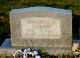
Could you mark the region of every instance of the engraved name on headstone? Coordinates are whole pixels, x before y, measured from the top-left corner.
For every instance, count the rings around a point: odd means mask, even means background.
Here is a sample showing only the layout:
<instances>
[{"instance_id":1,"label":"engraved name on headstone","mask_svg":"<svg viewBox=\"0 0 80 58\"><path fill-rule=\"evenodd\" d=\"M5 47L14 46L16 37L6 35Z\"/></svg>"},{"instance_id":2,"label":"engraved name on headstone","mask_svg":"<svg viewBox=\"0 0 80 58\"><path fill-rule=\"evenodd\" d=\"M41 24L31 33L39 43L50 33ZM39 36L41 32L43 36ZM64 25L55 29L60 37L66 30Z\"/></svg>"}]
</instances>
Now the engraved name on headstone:
<instances>
[{"instance_id":1,"label":"engraved name on headstone","mask_svg":"<svg viewBox=\"0 0 80 58\"><path fill-rule=\"evenodd\" d=\"M60 39L61 33L60 24L60 20L47 17L33 17L31 18L27 18L21 19L22 33L22 37L25 38L32 38L37 39L35 38L40 39Z\"/></svg>"}]
</instances>

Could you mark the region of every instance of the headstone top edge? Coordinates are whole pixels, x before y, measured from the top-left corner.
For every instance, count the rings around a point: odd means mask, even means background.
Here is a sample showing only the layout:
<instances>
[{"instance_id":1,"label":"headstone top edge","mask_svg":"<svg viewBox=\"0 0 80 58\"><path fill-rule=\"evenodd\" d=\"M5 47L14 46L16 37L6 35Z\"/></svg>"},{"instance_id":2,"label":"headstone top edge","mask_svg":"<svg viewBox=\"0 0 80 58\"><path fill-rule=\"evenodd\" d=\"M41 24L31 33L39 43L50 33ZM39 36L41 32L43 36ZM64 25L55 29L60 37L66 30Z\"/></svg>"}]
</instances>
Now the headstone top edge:
<instances>
[{"instance_id":1,"label":"headstone top edge","mask_svg":"<svg viewBox=\"0 0 80 58\"><path fill-rule=\"evenodd\" d=\"M35 10L42 10L47 11L60 13L67 14L72 14L72 10L61 9L57 8L50 7L40 6L34 6L36 7L31 7L18 9L12 9L10 13L18 13L27 12Z\"/></svg>"}]
</instances>

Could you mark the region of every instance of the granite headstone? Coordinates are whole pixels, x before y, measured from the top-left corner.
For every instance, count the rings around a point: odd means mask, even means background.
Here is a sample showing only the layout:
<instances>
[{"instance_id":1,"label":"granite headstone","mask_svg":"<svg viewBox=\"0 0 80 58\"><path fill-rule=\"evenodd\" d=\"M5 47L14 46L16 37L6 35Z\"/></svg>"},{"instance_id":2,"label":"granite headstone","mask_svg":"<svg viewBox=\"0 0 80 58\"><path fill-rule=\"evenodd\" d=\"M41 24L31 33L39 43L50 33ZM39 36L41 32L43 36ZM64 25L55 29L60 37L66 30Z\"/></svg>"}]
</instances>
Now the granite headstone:
<instances>
[{"instance_id":1,"label":"granite headstone","mask_svg":"<svg viewBox=\"0 0 80 58\"><path fill-rule=\"evenodd\" d=\"M17 47L28 47L39 48L43 48L49 53L54 54L58 53L56 54L61 53L68 53L70 51L72 40L72 14L71 10L58 9L56 8L49 7L35 6L37 7L33 7L18 9L13 9L10 13L10 20L11 36L12 46ZM57 52L54 52L55 51Z\"/></svg>"}]
</instances>

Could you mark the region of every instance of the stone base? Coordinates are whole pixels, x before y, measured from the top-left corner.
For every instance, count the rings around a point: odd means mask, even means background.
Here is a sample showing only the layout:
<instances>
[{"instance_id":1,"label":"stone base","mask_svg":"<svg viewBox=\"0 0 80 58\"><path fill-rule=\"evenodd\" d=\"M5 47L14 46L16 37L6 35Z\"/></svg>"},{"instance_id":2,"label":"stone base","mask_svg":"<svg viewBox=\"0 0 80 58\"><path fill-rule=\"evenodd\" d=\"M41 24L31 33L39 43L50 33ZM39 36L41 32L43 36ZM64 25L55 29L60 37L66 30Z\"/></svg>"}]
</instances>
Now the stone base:
<instances>
[{"instance_id":1,"label":"stone base","mask_svg":"<svg viewBox=\"0 0 80 58\"><path fill-rule=\"evenodd\" d=\"M16 47L13 47L11 44L11 39L5 39L5 40L1 46L0 49L0 54L7 53L5 54L12 55L17 49L21 48L25 48L23 47L18 47L20 46ZM49 47L48 49L48 47L44 48L41 47L40 49L41 49L47 52L48 54L55 55L65 54L66 55L72 52L71 51L70 49L66 47L67 48L58 48L58 47L54 49ZM37 48L39 47L30 47L32 48ZM28 48L29 48L29 47L25 47Z\"/></svg>"},{"instance_id":2,"label":"stone base","mask_svg":"<svg viewBox=\"0 0 80 58\"><path fill-rule=\"evenodd\" d=\"M9 38L5 39L5 40L1 46L0 49L0 55L3 54L12 55L17 49L12 48L11 41L11 40L12 39Z\"/></svg>"}]
</instances>

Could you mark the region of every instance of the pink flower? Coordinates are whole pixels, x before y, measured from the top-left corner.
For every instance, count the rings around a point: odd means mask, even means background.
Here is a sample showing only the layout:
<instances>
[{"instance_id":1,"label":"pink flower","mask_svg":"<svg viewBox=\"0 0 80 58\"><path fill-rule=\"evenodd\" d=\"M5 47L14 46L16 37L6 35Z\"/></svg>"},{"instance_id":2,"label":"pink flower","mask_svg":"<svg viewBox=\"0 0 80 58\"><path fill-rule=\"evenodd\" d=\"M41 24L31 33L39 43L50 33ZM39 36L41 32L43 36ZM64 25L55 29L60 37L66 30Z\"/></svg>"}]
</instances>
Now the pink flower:
<instances>
[{"instance_id":1,"label":"pink flower","mask_svg":"<svg viewBox=\"0 0 80 58\"><path fill-rule=\"evenodd\" d=\"M73 43L72 50L73 51L78 50L79 46L79 44L77 43Z\"/></svg>"}]
</instances>

